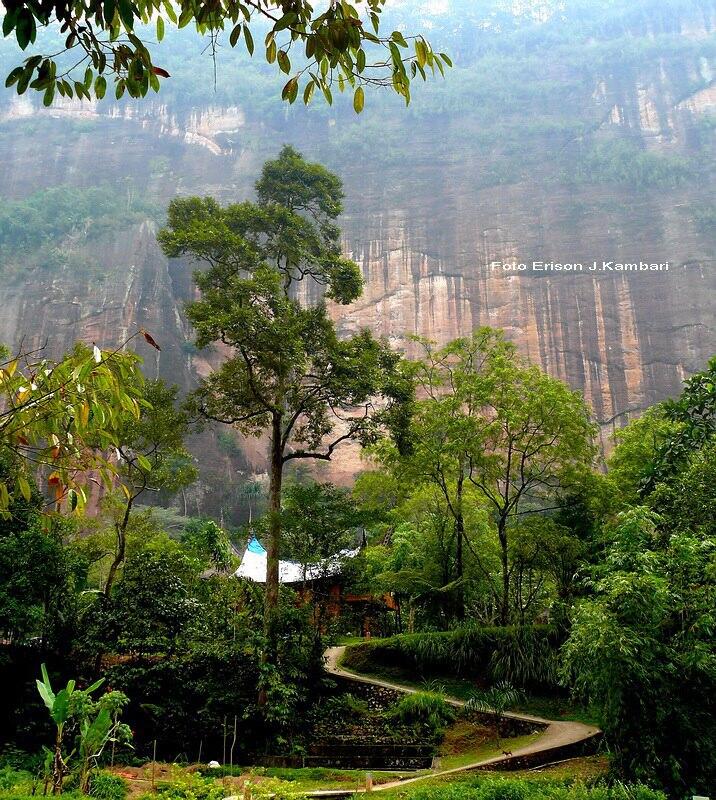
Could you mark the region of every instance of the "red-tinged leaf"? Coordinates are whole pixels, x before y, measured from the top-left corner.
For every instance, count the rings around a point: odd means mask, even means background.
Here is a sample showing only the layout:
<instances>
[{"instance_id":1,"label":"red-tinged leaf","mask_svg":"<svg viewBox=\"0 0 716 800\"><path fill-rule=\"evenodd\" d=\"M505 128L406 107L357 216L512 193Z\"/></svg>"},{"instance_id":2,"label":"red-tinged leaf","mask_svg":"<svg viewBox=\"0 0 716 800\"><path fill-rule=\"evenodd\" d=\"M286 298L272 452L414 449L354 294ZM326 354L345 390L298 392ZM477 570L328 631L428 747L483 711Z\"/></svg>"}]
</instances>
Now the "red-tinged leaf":
<instances>
[{"instance_id":1,"label":"red-tinged leaf","mask_svg":"<svg viewBox=\"0 0 716 800\"><path fill-rule=\"evenodd\" d=\"M22 435L18 435L17 438L17 443L23 445L28 445L29 443L28 439L24 436Z\"/></svg>"},{"instance_id":2,"label":"red-tinged leaf","mask_svg":"<svg viewBox=\"0 0 716 800\"><path fill-rule=\"evenodd\" d=\"M56 446L51 449L51 456L53 459L57 459L59 457L60 453L60 446Z\"/></svg>"},{"instance_id":3,"label":"red-tinged leaf","mask_svg":"<svg viewBox=\"0 0 716 800\"><path fill-rule=\"evenodd\" d=\"M61 484L60 477L57 473L54 473L49 476L48 480L48 484L51 486L58 486Z\"/></svg>"},{"instance_id":4,"label":"red-tinged leaf","mask_svg":"<svg viewBox=\"0 0 716 800\"><path fill-rule=\"evenodd\" d=\"M150 334L146 331L142 329L142 334L147 343L159 351L161 351L161 348Z\"/></svg>"},{"instance_id":5,"label":"red-tinged leaf","mask_svg":"<svg viewBox=\"0 0 716 800\"><path fill-rule=\"evenodd\" d=\"M160 67L154 66L153 65L152 70L153 74L166 78L170 78L170 74L164 69Z\"/></svg>"}]
</instances>

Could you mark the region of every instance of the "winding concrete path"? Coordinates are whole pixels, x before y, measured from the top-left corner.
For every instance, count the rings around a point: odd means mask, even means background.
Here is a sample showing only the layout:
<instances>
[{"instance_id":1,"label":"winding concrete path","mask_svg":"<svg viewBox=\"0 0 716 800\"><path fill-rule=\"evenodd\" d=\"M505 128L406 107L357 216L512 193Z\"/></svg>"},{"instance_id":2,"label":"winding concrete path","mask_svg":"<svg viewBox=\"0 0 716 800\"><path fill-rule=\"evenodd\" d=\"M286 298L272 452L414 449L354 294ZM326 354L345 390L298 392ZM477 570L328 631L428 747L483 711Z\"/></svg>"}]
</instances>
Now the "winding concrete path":
<instances>
[{"instance_id":1,"label":"winding concrete path","mask_svg":"<svg viewBox=\"0 0 716 800\"><path fill-rule=\"evenodd\" d=\"M432 772L414 777L373 786L372 792L394 788L441 775L448 775L487 767L493 764L499 764L503 769L513 761L516 768L520 759L526 756L542 755L541 763L548 763L559 758L564 747L581 745L601 735L601 731L596 727L577 722L552 720L523 713L507 712L505 716L511 718L544 726L544 731L537 740L513 751L511 756L502 755L485 759L459 767ZM346 648L342 646L329 648L325 653L326 671L331 674L358 682L386 688L405 693L415 693L418 689L352 672L342 668L340 664ZM335 797L346 796L365 791L366 790L321 790L310 794L311 797ZM445 697L446 701L457 707L462 707L466 703L455 698Z\"/></svg>"}]
</instances>

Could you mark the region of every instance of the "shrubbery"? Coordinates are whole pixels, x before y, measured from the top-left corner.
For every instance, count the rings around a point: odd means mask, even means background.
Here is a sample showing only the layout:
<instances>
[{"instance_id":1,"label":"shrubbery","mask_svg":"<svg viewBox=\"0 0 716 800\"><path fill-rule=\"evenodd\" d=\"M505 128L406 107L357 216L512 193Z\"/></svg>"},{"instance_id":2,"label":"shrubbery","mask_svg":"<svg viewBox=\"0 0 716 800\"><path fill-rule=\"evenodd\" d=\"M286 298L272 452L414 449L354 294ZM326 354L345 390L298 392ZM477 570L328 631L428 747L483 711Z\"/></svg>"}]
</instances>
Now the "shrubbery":
<instances>
[{"instance_id":1,"label":"shrubbery","mask_svg":"<svg viewBox=\"0 0 716 800\"><path fill-rule=\"evenodd\" d=\"M98 771L93 774L91 778L91 784L90 795L98 800L124 800L128 793L128 784L124 779L117 775L106 772Z\"/></svg>"},{"instance_id":2,"label":"shrubbery","mask_svg":"<svg viewBox=\"0 0 716 800\"><path fill-rule=\"evenodd\" d=\"M404 724L422 728L434 737L437 738L448 724L455 719L455 710L440 695L430 692L416 692L405 696L390 710L390 716Z\"/></svg>"},{"instance_id":3,"label":"shrubbery","mask_svg":"<svg viewBox=\"0 0 716 800\"><path fill-rule=\"evenodd\" d=\"M558 634L548 626L518 627L475 627L462 627L452 631L400 635L379 641L362 643L347 648L344 663L348 668L363 672L378 672L393 668L408 670L423 676L436 675L451 675L476 679L486 678L504 680L519 686L536 685L553 685L555 681L554 654L558 644Z\"/></svg>"}]
</instances>

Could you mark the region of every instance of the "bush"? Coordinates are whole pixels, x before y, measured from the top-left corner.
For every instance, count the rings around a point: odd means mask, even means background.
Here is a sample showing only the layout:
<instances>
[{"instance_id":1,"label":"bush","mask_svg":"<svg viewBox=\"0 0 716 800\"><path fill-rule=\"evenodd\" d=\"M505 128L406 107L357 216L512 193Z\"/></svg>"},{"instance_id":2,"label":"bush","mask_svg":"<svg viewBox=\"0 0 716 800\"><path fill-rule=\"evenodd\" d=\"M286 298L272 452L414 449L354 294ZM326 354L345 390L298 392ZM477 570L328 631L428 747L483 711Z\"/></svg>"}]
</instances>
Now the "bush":
<instances>
[{"instance_id":1,"label":"bush","mask_svg":"<svg viewBox=\"0 0 716 800\"><path fill-rule=\"evenodd\" d=\"M414 726L419 726L428 730L436 737L455 717L455 710L441 696L428 692L417 692L406 695L388 712L391 717L404 724Z\"/></svg>"},{"instance_id":2,"label":"bush","mask_svg":"<svg viewBox=\"0 0 716 800\"><path fill-rule=\"evenodd\" d=\"M119 776L106 772L94 772L91 778L90 791L90 795L100 800L125 800L128 793L128 785L126 781Z\"/></svg>"},{"instance_id":3,"label":"bush","mask_svg":"<svg viewBox=\"0 0 716 800\"><path fill-rule=\"evenodd\" d=\"M21 785L31 783L32 779L31 773L23 770L18 770L13 767L8 765L0 768L0 792L4 793L17 788Z\"/></svg>"}]
</instances>

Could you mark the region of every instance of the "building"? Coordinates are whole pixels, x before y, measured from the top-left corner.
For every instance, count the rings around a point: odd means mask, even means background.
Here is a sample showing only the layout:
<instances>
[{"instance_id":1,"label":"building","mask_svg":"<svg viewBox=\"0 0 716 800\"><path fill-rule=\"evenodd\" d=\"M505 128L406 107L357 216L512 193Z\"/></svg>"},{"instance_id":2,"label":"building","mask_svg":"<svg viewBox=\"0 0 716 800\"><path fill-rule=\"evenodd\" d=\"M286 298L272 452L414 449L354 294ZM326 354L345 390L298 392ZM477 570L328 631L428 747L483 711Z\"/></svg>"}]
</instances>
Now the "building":
<instances>
[{"instance_id":1,"label":"building","mask_svg":"<svg viewBox=\"0 0 716 800\"><path fill-rule=\"evenodd\" d=\"M344 576L346 562L360 554L361 547L343 550L328 559L310 564L281 560L279 564L279 583L292 587L298 594L301 602L313 604L315 621L323 627L330 620L342 618L348 628L352 627L363 636L369 638L379 621L378 617L385 616L385 611L394 611L396 607L393 597L389 594L379 597L368 594L357 595L346 591ZM267 551L253 535L247 546L235 575L239 579L249 580L258 583L266 583Z\"/></svg>"}]
</instances>

